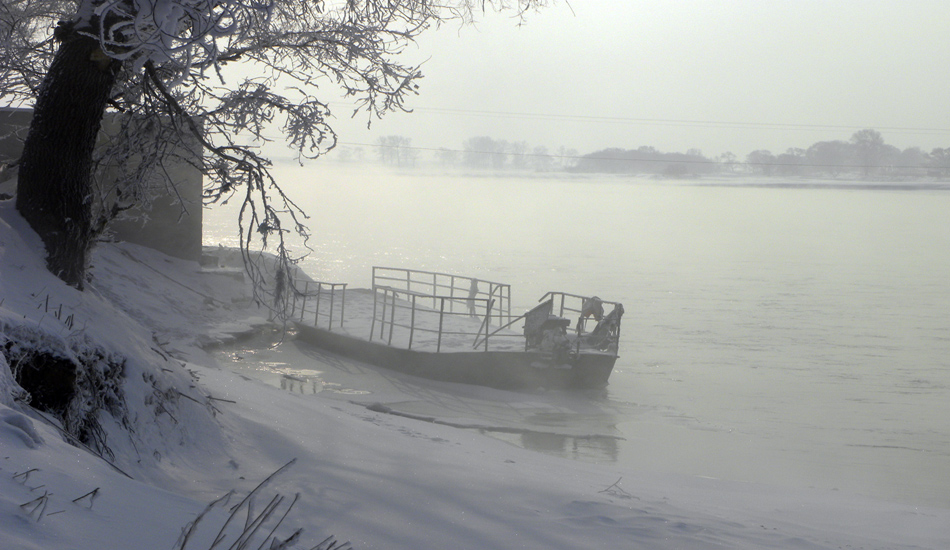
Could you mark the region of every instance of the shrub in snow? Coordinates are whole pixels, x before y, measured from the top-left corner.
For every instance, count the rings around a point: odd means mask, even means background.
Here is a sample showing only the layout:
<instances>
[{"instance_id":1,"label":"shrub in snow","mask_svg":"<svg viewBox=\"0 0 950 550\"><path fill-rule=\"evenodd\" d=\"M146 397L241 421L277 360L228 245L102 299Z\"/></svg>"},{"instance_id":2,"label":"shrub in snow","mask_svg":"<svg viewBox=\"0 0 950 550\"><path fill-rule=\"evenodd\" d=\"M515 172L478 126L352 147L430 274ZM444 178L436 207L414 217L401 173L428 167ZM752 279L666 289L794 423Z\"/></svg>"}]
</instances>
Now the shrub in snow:
<instances>
[{"instance_id":1,"label":"shrub in snow","mask_svg":"<svg viewBox=\"0 0 950 550\"><path fill-rule=\"evenodd\" d=\"M105 441L99 419L100 412L106 412L122 424L128 423L121 381L125 360L94 345L85 338L69 341L53 337L26 325L0 328L0 351L16 383L27 395L24 400L34 408L51 414L61 421L64 430L100 454L112 455Z\"/></svg>"}]
</instances>

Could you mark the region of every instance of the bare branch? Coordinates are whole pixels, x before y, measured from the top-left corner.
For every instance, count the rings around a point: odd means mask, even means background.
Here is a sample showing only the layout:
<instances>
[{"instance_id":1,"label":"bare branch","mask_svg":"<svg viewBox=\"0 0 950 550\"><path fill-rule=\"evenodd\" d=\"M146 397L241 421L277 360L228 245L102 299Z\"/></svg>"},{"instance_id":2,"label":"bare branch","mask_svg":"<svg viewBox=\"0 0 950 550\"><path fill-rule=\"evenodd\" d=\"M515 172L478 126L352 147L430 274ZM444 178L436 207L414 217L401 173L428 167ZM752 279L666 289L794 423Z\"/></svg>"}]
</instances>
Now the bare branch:
<instances>
[{"instance_id":1,"label":"bare branch","mask_svg":"<svg viewBox=\"0 0 950 550\"><path fill-rule=\"evenodd\" d=\"M336 145L337 137L330 125L331 105L317 94L330 86L357 105L352 114L365 116L368 124L390 112L410 111L406 100L419 92L420 68L398 60L421 32L448 21L469 22L478 10L512 10L519 19L545 0L458 0L445 4L414 0L7 0L0 4L0 101L29 103L35 95L55 52L56 40L48 34L55 25L58 39L79 35L97 39L102 56L122 65L108 103L118 114L119 135L97 150L95 162L99 184L93 231L103 232L111 219L128 213L133 206L148 206L155 193L178 194L167 168L174 163L192 166L205 176L204 202L224 202L243 190L238 226L247 271L255 285L255 298L282 318L287 297L295 291L293 272L300 257L309 250L305 213L287 196L270 174L271 164L258 149L277 128L300 162L321 156ZM251 69L254 75L228 83L234 62ZM277 262L266 266L261 252L271 246ZM297 256L290 248L290 235L302 250Z\"/></svg>"}]
</instances>

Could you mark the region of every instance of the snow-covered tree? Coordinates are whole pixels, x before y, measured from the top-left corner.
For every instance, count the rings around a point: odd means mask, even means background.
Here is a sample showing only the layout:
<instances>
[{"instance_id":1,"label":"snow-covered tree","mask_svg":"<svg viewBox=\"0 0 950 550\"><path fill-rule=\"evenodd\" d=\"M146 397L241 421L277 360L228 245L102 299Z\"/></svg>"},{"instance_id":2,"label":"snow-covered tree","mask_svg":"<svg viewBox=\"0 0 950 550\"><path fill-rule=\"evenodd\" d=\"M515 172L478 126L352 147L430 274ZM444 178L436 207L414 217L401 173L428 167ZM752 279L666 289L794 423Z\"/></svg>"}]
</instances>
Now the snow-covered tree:
<instances>
[{"instance_id":1,"label":"snow-covered tree","mask_svg":"<svg viewBox=\"0 0 950 550\"><path fill-rule=\"evenodd\" d=\"M74 286L83 286L87 252L96 235L116 214L147 198L142 183L162 177L166 162L190 162L205 175L204 199L209 203L226 200L239 193L243 202L239 222L244 253L273 240L280 264L276 275L286 277L295 259L284 243L284 234L294 232L306 239L305 216L269 175L270 163L257 148L276 125L301 160L318 157L336 145L336 136L329 124L330 108L325 89L339 90L358 105L353 113L371 120L388 112L404 110L407 97L417 92L420 68L400 62L400 54L422 31L447 21L469 22L475 9L485 10L486 2L454 0L446 4L420 0L3 0L0 9L0 101L34 105L34 118L19 165L17 208L45 240L49 269ZM126 166L110 193L94 192L94 169L99 161ZM106 110L114 111L124 134L97 151L95 138ZM490 8L523 11L537 7L545 0L488 0ZM257 283L264 277L259 264L247 262L249 273Z\"/></svg>"}]
</instances>

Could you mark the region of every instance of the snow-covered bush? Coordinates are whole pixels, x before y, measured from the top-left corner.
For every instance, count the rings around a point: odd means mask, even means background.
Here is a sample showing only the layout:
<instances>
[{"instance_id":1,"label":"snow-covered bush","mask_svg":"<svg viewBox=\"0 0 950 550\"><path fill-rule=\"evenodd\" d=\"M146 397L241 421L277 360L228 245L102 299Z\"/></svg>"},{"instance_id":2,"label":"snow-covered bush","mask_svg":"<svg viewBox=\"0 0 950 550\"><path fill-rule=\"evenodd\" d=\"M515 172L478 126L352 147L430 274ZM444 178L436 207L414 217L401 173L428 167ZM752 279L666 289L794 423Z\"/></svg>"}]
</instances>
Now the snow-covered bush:
<instances>
[{"instance_id":1,"label":"snow-covered bush","mask_svg":"<svg viewBox=\"0 0 950 550\"><path fill-rule=\"evenodd\" d=\"M13 326L0 326L0 352L19 388L27 393L20 397L35 409L49 413L62 422L64 430L102 455L111 455L100 424L100 413L107 413L122 424L128 424L128 419L121 384L125 360L119 355L107 352L82 337L69 341L55 337L26 325Z\"/></svg>"},{"instance_id":2,"label":"snow-covered bush","mask_svg":"<svg viewBox=\"0 0 950 550\"><path fill-rule=\"evenodd\" d=\"M182 287L203 288L196 264L191 275L183 272L179 280L156 278L155 262L171 265L160 252L143 252L139 262L131 251L106 244L96 257L111 269L87 292L79 292L43 269L42 243L8 201L0 201L0 324L0 405L24 409L27 405L61 429L67 441L85 446L124 470L150 476L153 469L188 445L212 441L221 449L226 445L217 441L218 426L212 402L182 362L173 359L154 338L185 323L181 316L191 319L190 332L197 336L200 326L232 312L222 310L201 315L209 307L193 299L193 292ZM119 288L138 288L125 302L114 301L110 280ZM176 267L190 264L179 260ZM228 289L222 297L234 294Z\"/></svg>"}]
</instances>

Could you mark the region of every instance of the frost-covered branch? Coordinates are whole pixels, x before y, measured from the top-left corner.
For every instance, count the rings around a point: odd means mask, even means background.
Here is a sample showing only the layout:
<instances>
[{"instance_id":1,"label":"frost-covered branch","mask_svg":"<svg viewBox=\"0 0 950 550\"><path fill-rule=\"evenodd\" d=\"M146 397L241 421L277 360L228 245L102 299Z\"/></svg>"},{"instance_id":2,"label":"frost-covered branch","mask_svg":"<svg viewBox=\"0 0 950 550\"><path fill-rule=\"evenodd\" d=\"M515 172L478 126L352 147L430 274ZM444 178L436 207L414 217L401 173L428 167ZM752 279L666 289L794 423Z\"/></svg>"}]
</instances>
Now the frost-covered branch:
<instances>
[{"instance_id":1,"label":"frost-covered branch","mask_svg":"<svg viewBox=\"0 0 950 550\"><path fill-rule=\"evenodd\" d=\"M98 49L92 56L116 73L108 104L120 133L96 151L94 159L100 173L98 199L94 207L92 232L103 232L110 220L137 205L147 205L155 193L178 193L168 175L171 164L189 164L205 175L204 201L210 203L227 201L240 192L243 202L238 225L249 273L257 285L278 278L274 299L258 298L280 310L281 297L293 291L291 271L297 260L284 237L292 234L302 238L304 251L308 250L304 215L270 175L271 162L259 152L276 128L300 161L319 157L334 147L338 138L329 123L332 113L326 89L357 104L352 114L365 116L368 124L392 111L408 111L406 100L417 92L422 73L417 66L401 62L401 55L421 32L448 21L468 22L479 9L513 9L520 16L544 0L459 0L444 4L421 0L4 0L0 14L0 100L24 102L36 94L57 47L48 32L55 24L57 41L94 40ZM278 266L264 269L253 250L270 246L277 251Z\"/></svg>"},{"instance_id":2,"label":"frost-covered branch","mask_svg":"<svg viewBox=\"0 0 950 550\"><path fill-rule=\"evenodd\" d=\"M32 99L36 92L55 51L55 46L50 31L57 21L68 17L74 7L74 2L59 0L4 0L0 5L0 104L21 104Z\"/></svg>"}]
</instances>

